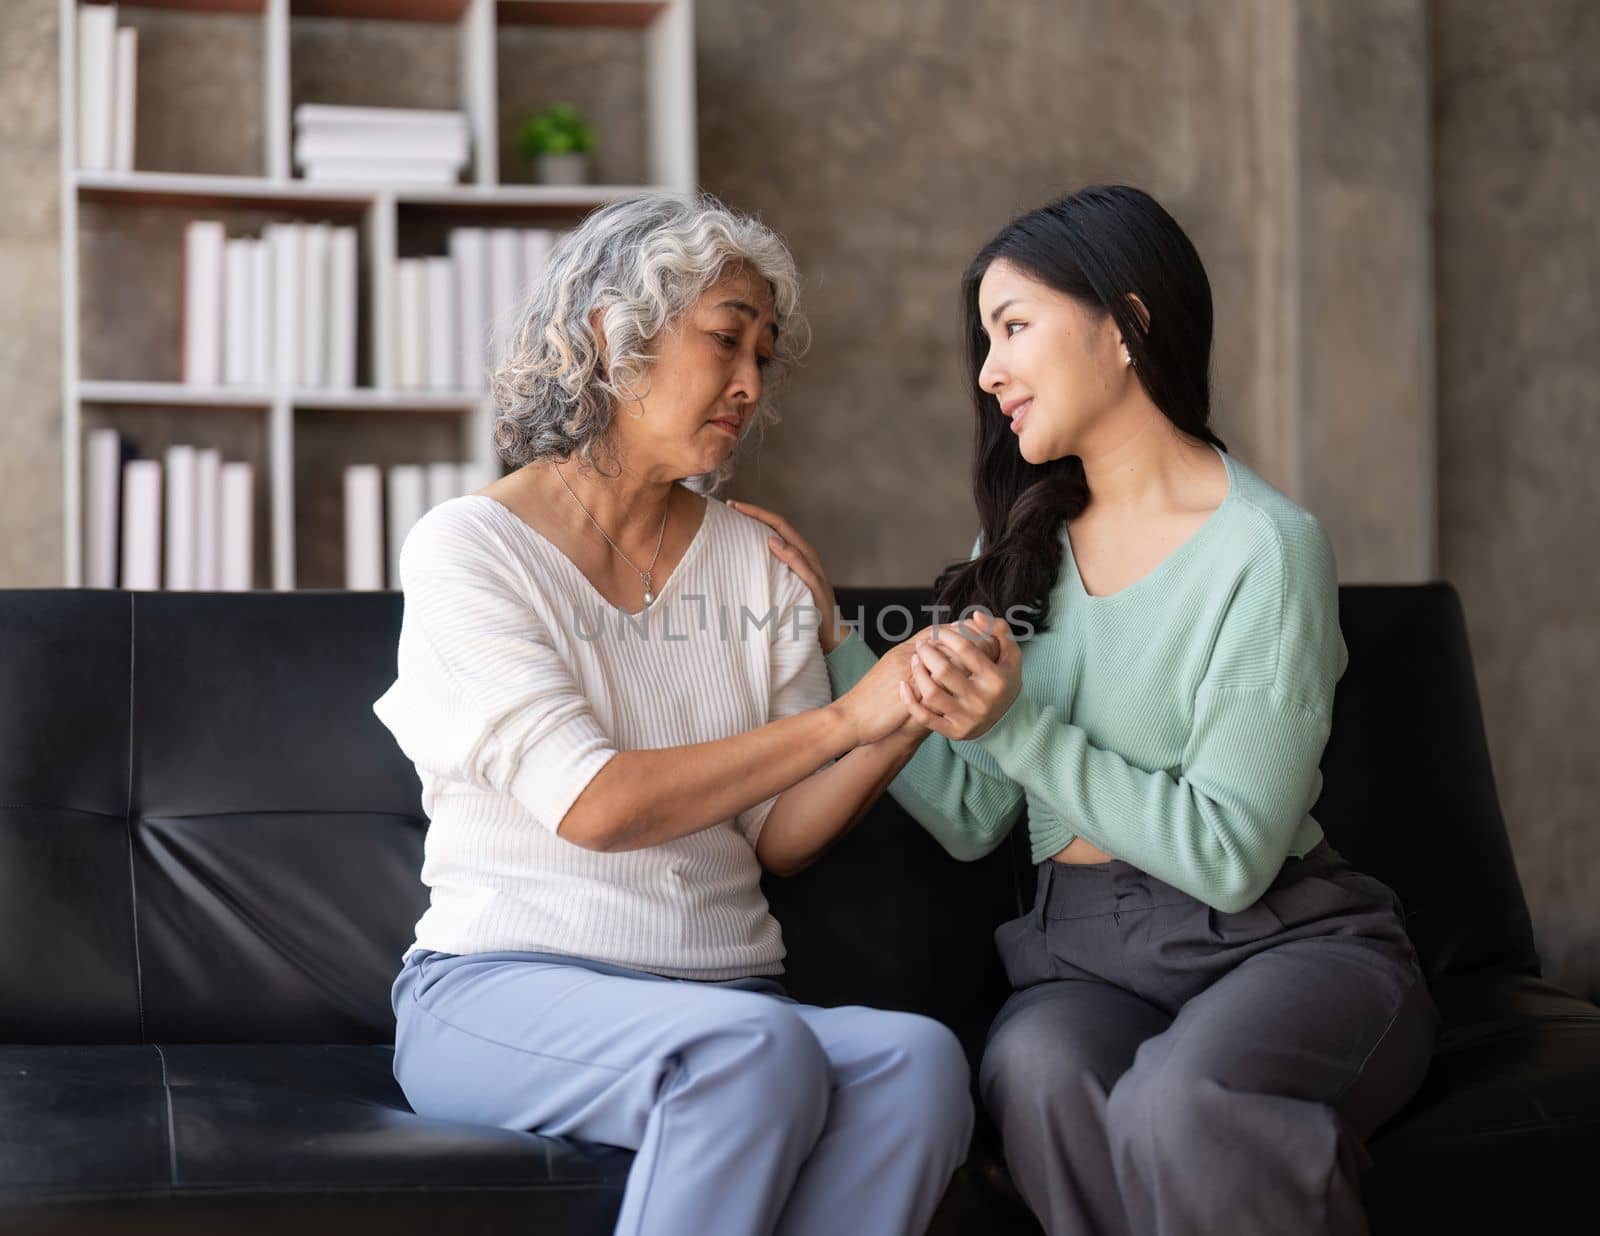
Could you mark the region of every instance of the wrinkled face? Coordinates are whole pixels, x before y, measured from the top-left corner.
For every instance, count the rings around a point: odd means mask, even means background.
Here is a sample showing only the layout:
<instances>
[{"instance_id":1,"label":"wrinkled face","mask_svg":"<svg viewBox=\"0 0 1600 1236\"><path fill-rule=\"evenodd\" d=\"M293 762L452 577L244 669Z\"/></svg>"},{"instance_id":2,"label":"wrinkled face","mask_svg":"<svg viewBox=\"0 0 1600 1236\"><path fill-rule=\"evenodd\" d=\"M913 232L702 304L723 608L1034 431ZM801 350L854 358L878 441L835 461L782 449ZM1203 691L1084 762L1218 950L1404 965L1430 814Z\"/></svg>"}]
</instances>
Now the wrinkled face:
<instances>
[{"instance_id":1,"label":"wrinkled face","mask_svg":"<svg viewBox=\"0 0 1600 1236\"><path fill-rule=\"evenodd\" d=\"M1078 301L1045 285L1003 259L992 262L980 282L978 299L982 325L989 338L989 349L978 379L980 388L995 395L1016 436L1023 459L1035 464L1078 453L1094 428L1116 408L1136 378L1121 360L1121 335L1110 314L1088 312Z\"/></svg>"},{"instance_id":2,"label":"wrinkled face","mask_svg":"<svg viewBox=\"0 0 1600 1236\"><path fill-rule=\"evenodd\" d=\"M723 463L749 424L778 335L772 293L765 279L745 266L731 268L653 342L653 359L641 387L641 400L620 406L612 425L621 438L626 457L644 474L669 479L712 471Z\"/></svg>"}]
</instances>

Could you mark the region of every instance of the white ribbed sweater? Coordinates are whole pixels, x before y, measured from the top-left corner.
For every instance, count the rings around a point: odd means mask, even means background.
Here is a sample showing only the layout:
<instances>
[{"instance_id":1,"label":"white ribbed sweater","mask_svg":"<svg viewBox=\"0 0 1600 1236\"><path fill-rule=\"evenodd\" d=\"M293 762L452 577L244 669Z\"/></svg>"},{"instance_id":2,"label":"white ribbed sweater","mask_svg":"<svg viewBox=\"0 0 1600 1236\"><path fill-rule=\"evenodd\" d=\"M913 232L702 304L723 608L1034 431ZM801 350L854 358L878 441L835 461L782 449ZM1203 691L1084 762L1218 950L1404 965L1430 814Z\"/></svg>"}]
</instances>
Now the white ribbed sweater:
<instances>
[{"instance_id":1,"label":"white ribbed sweater","mask_svg":"<svg viewBox=\"0 0 1600 1236\"><path fill-rule=\"evenodd\" d=\"M395 681L371 707L418 769L428 829L421 877L431 895L410 947L458 953L506 950L550 952L602 960L676 977L715 979L782 972L783 937L761 891L754 843L776 796L689 835L643 849L608 854L579 847L555 832L568 809L595 774L621 750L674 747L734 736L790 714L830 703L829 679L816 632L818 616L806 585L767 548L768 528L710 496L695 536L649 609L632 618L608 603L563 553L503 504L475 493L432 508L409 532L399 558L404 607Z\"/></svg>"}]
</instances>

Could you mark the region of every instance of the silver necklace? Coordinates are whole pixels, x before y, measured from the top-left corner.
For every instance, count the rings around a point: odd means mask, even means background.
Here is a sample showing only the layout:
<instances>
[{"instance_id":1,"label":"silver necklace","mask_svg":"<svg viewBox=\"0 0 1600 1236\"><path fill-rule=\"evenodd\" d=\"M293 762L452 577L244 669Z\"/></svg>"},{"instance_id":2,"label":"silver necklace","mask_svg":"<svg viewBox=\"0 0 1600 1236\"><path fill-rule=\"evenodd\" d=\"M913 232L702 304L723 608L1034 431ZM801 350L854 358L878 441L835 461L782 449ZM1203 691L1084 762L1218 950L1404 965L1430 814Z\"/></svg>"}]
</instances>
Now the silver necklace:
<instances>
[{"instance_id":1,"label":"silver necklace","mask_svg":"<svg viewBox=\"0 0 1600 1236\"><path fill-rule=\"evenodd\" d=\"M649 568L641 571L616 544L577 496L560 472L559 467L552 462L559 478L589 519L611 546L640 577L644 590L644 604L646 608L653 603L655 596L652 587L652 571L661 549L667 515L670 508L670 491L664 507L661 529L658 535L658 543Z\"/></svg>"}]
</instances>

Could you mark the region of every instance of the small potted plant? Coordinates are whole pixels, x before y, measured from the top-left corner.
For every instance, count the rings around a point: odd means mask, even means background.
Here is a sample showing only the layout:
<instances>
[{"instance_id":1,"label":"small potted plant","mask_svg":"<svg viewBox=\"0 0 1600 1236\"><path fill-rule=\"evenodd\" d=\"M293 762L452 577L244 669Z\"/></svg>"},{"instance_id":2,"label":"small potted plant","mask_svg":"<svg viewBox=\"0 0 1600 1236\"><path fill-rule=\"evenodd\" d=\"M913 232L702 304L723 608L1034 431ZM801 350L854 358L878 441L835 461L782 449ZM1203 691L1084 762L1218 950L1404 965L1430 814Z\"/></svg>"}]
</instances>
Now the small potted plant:
<instances>
[{"instance_id":1,"label":"small potted plant","mask_svg":"<svg viewBox=\"0 0 1600 1236\"><path fill-rule=\"evenodd\" d=\"M574 105L562 101L525 120L517 136L518 149L522 156L534 163L537 179L544 183L569 185L587 183L589 170L589 156L595 145L593 132Z\"/></svg>"}]
</instances>

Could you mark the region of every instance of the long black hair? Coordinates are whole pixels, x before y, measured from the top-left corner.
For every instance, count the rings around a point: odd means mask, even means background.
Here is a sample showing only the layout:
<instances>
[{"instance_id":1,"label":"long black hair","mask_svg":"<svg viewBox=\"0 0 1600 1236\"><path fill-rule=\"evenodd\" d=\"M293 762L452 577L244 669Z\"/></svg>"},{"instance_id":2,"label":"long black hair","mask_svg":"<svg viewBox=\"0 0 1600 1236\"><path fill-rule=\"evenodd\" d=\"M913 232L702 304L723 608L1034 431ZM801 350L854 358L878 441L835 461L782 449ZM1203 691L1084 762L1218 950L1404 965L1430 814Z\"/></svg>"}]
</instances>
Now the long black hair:
<instances>
[{"instance_id":1,"label":"long black hair","mask_svg":"<svg viewBox=\"0 0 1600 1236\"><path fill-rule=\"evenodd\" d=\"M934 582L937 602L957 618L977 606L1008 619L1024 619L1036 630L1048 629L1051 591L1058 580L1063 555L1062 526L1085 510L1091 497L1081 459L1075 454L1033 465L1022 458L996 396L979 388L978 379L989 348L979 309L979 285L990 264L1001 259L1094 312L1113 316L1132 357L1134 372L1156 406L1181 432L1227 450L1209 427L1212 306L1209 282L1198 254L1179 224L1146 192L1124 185L1090 185L1012 220L980 251L963 276L960 293L962 330L975 415L972 485L981 528L981 549L976 558L947 565ZM1127 295L1135 293L1150 315L1148 331Z\"/></svg>"}]
</instances>

